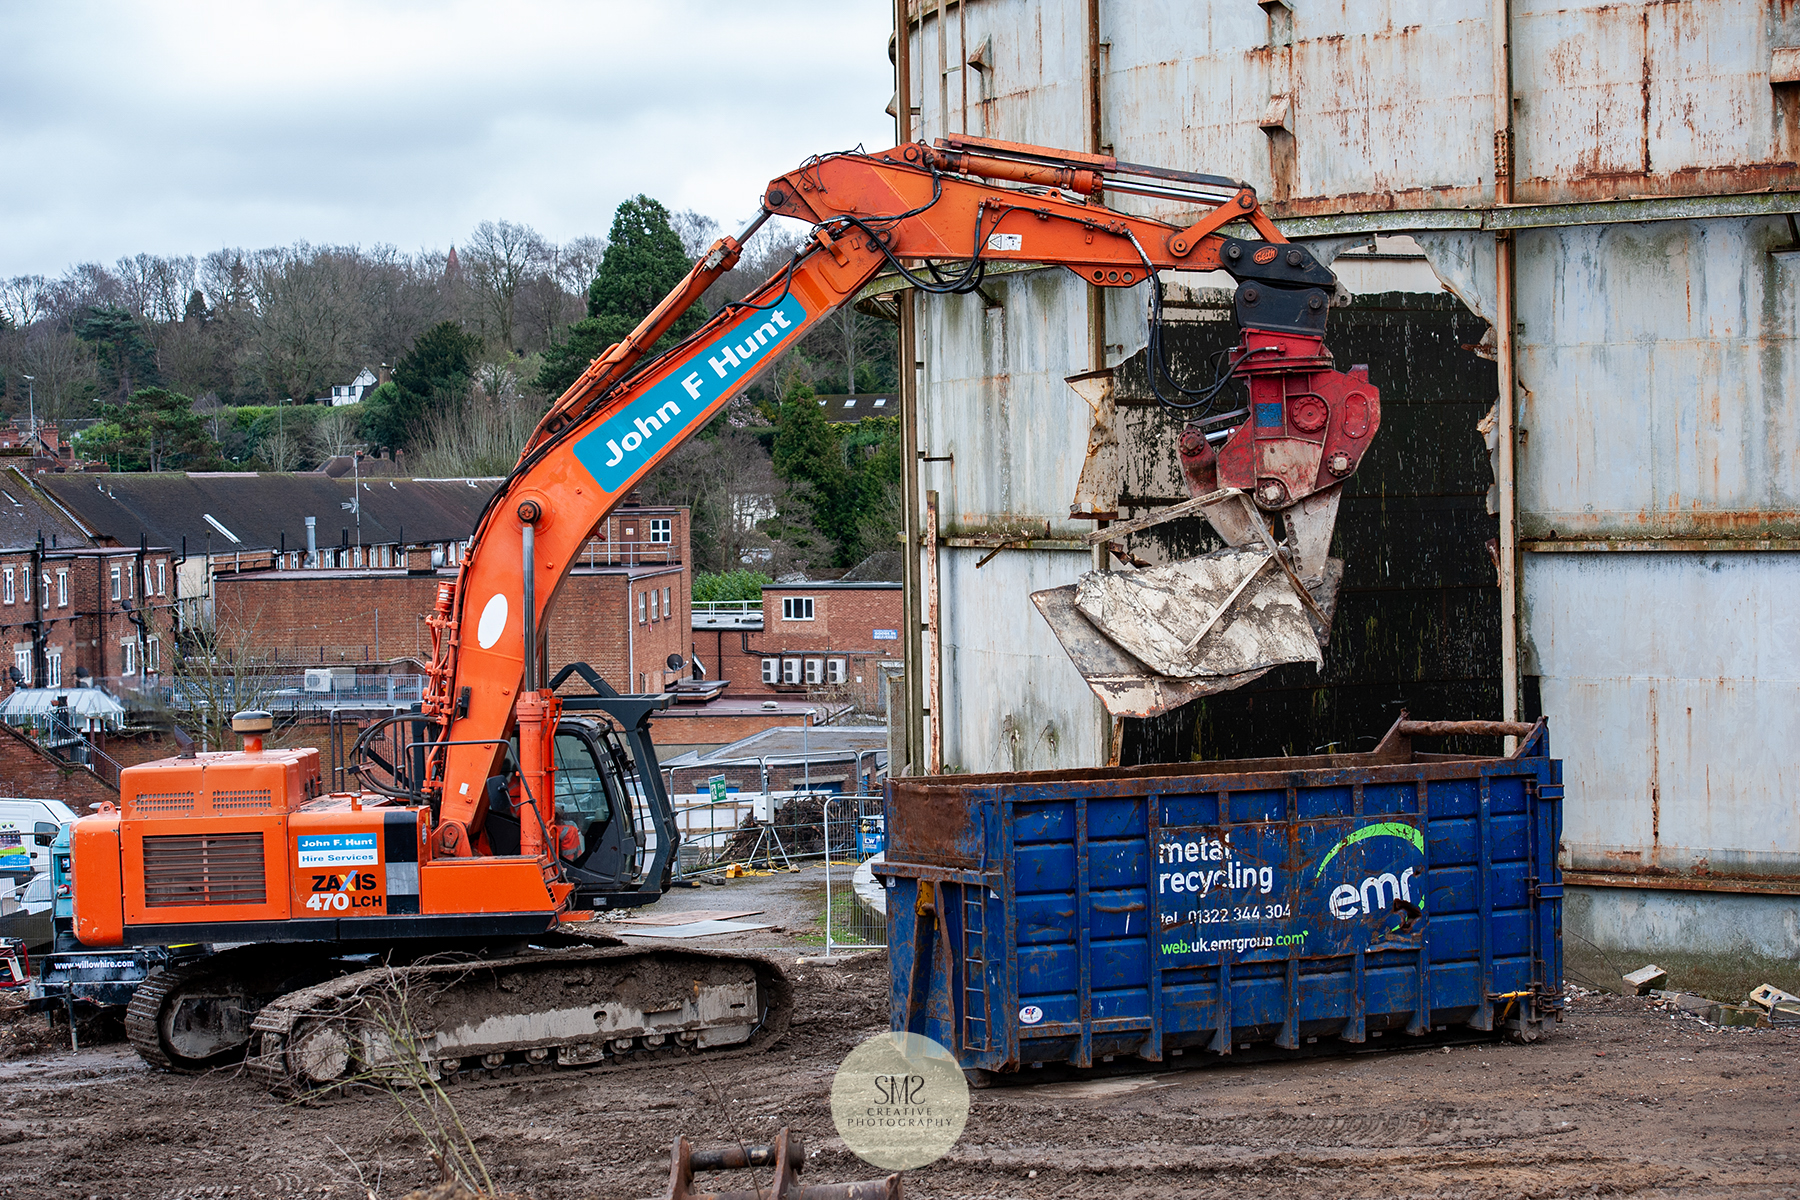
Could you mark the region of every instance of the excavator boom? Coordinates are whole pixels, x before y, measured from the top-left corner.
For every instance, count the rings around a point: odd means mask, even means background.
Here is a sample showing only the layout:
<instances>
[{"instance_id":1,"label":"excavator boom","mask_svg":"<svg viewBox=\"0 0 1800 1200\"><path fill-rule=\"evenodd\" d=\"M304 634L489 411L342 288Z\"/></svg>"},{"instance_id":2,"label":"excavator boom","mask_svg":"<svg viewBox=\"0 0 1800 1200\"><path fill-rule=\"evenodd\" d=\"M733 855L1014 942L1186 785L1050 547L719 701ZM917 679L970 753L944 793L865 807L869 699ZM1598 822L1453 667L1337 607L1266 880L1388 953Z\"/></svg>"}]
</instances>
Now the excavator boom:
<instances>
[{"instance_id":1,"label":"excavator boom","mask_svg":"<svg viewBox=\"0 0 1800 1200\"><path fill-rule=\"evenodd\" d=\"M1320 341L1336 278L1303 248L1286 246L1248 186L1220 177L1125 165L1108 158L964 137L935 146L909 144L876 154L848 153L816 158L769 183L759 217L740 238L721 238L631 335L599 357L554 404L484 514L456 585L440 589L427 709L443 724L428 784L440 797L433 851L446 857L475 854L484 786L516 721L537 731L554 727L555 699L531 700L527 631L534 645L560 585L593 527L669 453L704 426L769 364L889 267L914 286L944 292L975 281L988 264L1045 263L1063 266L1097 287L1132 288L1168 269L1229 272L1241 280L1238 311L1247 334L1239 362L1254 394L1255 416L1219 454L1215 483L1265 495L1273 507L1290 507L1350 475L1378 420L1373 390L1362 385L1353 412L1317 395L1331 370ZM715 279L736 264L745 239L772 214L808 222L813 235L794 260L744 299L724 306L680 345L645 364L645 355ZM1184 199L1207 211L1187 227L1118 212L1097 203L1106 187ZM521 737L521 773L548 830L554 823L549 760ZM1248 223L1265 240L1241 241L1220 232L1232 222ZM959 264L949 281L907 265L923 262Z\"/></svg>"}]
</instances>

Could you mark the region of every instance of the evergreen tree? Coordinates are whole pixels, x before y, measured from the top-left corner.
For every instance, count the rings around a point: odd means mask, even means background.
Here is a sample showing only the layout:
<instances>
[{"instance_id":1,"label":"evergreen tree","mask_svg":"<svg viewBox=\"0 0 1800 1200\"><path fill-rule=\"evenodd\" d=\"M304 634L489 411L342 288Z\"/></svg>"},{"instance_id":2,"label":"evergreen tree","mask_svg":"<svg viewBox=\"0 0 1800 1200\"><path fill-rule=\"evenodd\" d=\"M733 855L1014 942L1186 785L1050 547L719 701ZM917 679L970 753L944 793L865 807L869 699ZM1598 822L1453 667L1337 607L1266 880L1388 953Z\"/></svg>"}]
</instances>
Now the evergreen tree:
<instances>
[{"instance_id":1,"label":"evergreen tree","mask_svg":"<svg viewBox=\"0 0 1800 1200\"><path fill-rule=\"evenodd\" d=\"M462 330L454 321L443 321L424 332L395 366L393 378L377 387L363 403L363 433L378 445L406 446L428 411L442 409L461 400L468 390L482 339Z\"/></svg>"},{"instance_id":2,"label":"evergreen tree","mask_svg":"<svg viewBox=\"0 0 1800 1200\"><path fill-rule=\"evenodd\" d=\"M222 465L218 443L211 435L203 418L194 412L191 398L162 387L138 389L122 402L95 404L101 422L79 435L80 453L103 459L117 469L129 471L199 470L219 469Z\"/></svg>"},{"instance_id":3,"label":"evergreen tree","mask_svg":"<svg viewBox=\"0 0 1800 1200\"><path fill-rule=\"evenodd\" d=\"M77 337L94 345L99 359L103 380L116 397L129 398L137 389L159 382L154 349L144 337L133 314L125 309L109 305L88 305L75 323L74 331Z\"/></svg>"},{"instance_id":4,"label":"evergreen tree","mask_svg":"<svg viewBox=\"0 0 1800 1200\"><path fill-rule=\"evenodd\" d=\"M667 294L677 286L692 268L665 207L654 199L641 195L623 202L616 211L604 258L588 290L587 317L571 326L563 343L550 345L535 385L553 397L559 395L584 372L591 361L631 332ZM705 316L698 305L690 309L651 351L658 354L703 325Z\"/></svg>"},{"instance_id":5,"label":"evergreen tree","mask_svg":"<svg viewBox=\"0 0 1800 1200\"><path fill-rule=\"evenodd\" d=\"M892 418L866 418L855 423L835 424L827 420L812 388L796 381L776 411L772 450L774 471L790 484L807 520L798 522L786 513L781 536L789 541L806 540L808 525L831 542L833 565L851 567L873 550L887 548L892 539L891 496L900 481L899 422Z\"/></svg>"}]
</instances>

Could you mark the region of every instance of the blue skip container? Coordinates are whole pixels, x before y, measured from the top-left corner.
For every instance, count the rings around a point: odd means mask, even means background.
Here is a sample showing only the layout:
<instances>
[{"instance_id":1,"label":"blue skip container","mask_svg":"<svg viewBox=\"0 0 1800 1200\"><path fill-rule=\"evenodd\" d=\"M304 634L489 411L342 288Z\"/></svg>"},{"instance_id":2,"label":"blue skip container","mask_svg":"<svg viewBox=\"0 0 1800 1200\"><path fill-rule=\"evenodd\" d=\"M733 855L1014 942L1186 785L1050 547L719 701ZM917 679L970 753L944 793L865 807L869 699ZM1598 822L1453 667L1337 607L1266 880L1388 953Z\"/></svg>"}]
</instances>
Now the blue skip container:
<instances>
[{"instance_id":1,"label":"blue skip container","mask_svg":"<svg viewBox=\"0 0 1800 1200\"><path fill-rule=\"evenodd\" d=\"M1156 1061L1190 1048L1224 1054L1261 1043L1292 1049L1311 1039L1360 1042L1389 1030L1414 1035L1454 1025L1534 1039L1561 1011L1561 761L1550 758L1546 723L1412 722L1403 717L1371 753L1019 774L892 779L886 789L886 861L875 868L887 889L892 1028L927 1035L953 1050L965 1069L1001 1072L1048 1061L1083 1067L1113 1055ZM1519 749L1504 758L1416 753L1412 736L1516 735Z\"/></svg>"}]
</instances>

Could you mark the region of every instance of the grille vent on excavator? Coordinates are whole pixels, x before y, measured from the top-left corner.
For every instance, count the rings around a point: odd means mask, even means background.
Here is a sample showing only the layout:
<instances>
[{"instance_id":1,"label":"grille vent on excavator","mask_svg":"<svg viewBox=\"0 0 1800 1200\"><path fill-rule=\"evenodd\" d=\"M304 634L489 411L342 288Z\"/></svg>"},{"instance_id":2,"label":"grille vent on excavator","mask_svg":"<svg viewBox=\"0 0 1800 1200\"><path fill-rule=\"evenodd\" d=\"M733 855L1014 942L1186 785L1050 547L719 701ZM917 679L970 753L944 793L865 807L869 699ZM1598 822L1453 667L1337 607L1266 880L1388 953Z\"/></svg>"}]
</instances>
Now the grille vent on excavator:
<instances>
[{"instance_id":1,"label":"grille vent on excavator","mask_svg":"<svg viewBox=\"0 0 1800 1200\"><path fill-rule=\"evenodd\" d=\"M270 811L272 795L271 788L243 790L217 790L210 793L211 807L215 813L245 813Z\"/></svg>"},{"instance_id":2,"label":"grille vent on excavator","mask_svg":"<svg viewBox=\"0 0 1800 1200\"><path fill-rule=\"evenodd\" d=\"M265 864L262 832L225 834L146 836L143 841L144 904L148 907L205 906L260 904L266 902Z\"/></svg>"},{"instance_id":3,"label":"grille vent on excavator","mask_svg":"<svg viewBox=\"0 0 1800 1200\"><path fill-rule=\"evenodd\" d=\"M164 816L193 814L195 793L191 791L141 794L129 799L127 812L132 816Z\"/></svg>"}]
</instances>

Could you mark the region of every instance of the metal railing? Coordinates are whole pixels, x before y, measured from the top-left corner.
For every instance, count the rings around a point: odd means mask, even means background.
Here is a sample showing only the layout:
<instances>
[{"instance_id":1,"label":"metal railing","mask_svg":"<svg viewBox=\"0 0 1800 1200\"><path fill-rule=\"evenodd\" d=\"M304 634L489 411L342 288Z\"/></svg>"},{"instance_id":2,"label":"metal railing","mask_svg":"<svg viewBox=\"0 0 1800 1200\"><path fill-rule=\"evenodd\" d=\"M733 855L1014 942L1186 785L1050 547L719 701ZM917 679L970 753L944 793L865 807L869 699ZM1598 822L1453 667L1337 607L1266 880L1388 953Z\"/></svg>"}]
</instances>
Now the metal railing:
<instances>
[{"instance_id":1,"label":"metal railing","mask_svg":"<svg viewBox=\"0 0 1800 1200\"><path fill-rule=\"evenodd\" d=\"M832 800L827 799L822 810L826 841L825 870L825 957L830 958L836 948L857 949L884 948L886 943L886 923L856 896L854 890L854 871L851 877L851 891L844 929L850 940L839 943L834 936L835 911L832 874L835 855L831 852ZM852 834L851 860L859 864L883 850L885 845L884 810L881 797L855 796L844 798L840 805L841 812L855 812L856 829Z\"/></svg>"},{"instance_id":2,"label":"metal railing","mask_svg":"<svg viewBox=\"0 0 1800 1200\"><path fill-rule=\"evenodd\" d=\"M632 540L603 540L596 538L588 541L579 553L576 564L586 567L676 563L680 561L678 548L672 541Z\"/></svg>"},{"instance_id":3,"label":"metal railing","mask_svg":"<svg viewBox=\"0 0 1800 1200\"><path fill-rule=\"evenodd\" d=\"M207 711L216 706L234 710L251 706L279 712L324 711L339 707L377 707L404 706L423 699L426 676L415 674L366 675L331 675L329 688L318 688L319 676L313 676L314 687L309 688L307 675L244 674L202 678L127 678L103 680L108 690L128 703L128 707L149 707Z\"/></svg>"},{"instance_id":4,"label":"metal railing","mask_svg":"<svg viewBox=\"0 0 1800 1200\"><path fill-rule=\"evenodd\" d=\"M692 602L690 607L693 615L698 618L709 617L743 617L754 616L759 618L764 614L761 600L753 601L737 600L739 601L726 601Z\"/></svg>"}]
</instances>

